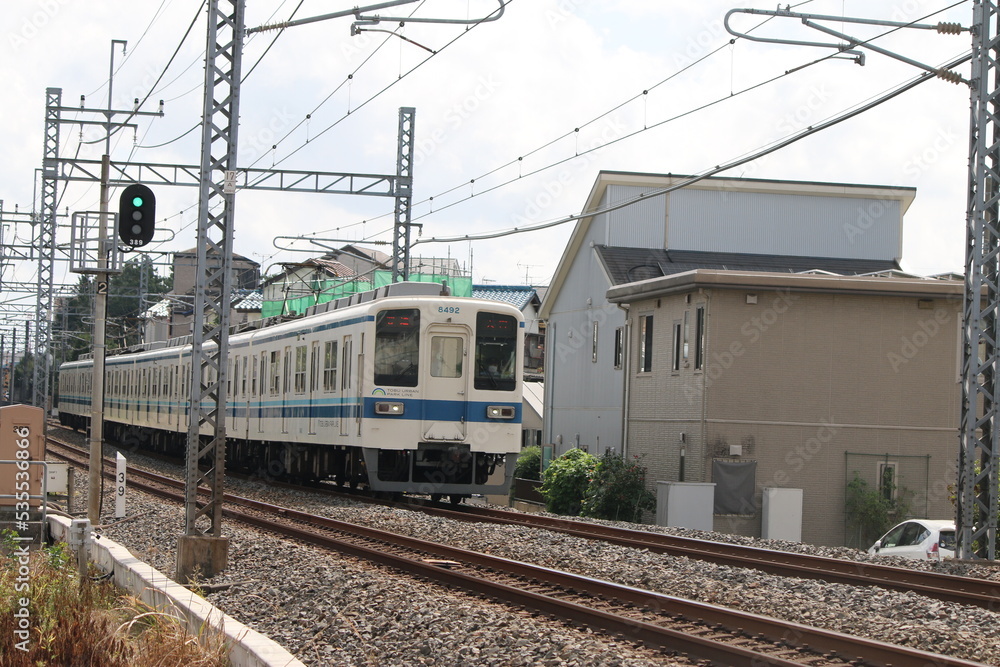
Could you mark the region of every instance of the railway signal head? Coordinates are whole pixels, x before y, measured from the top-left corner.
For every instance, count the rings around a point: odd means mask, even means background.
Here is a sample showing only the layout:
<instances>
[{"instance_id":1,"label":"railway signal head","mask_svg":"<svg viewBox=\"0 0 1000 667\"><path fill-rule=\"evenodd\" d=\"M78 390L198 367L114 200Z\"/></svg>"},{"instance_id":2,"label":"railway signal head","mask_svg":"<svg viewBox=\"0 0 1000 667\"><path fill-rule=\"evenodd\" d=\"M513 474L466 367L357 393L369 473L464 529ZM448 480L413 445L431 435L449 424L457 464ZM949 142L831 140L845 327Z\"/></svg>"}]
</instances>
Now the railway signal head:
<instances>
[{"instance_id":1,"label":"railway signal head","mask_svg":"<svg viewBox=\"0 0 1000 667\"><path fill-rule=\"evenodd\" d=\"M126 187L121 194L119 202L118 230L120 239L126 244L132 247L141 247L150 242L155 231L155 197L148 186L136 183Z\"/></svg>"}]
</instances>

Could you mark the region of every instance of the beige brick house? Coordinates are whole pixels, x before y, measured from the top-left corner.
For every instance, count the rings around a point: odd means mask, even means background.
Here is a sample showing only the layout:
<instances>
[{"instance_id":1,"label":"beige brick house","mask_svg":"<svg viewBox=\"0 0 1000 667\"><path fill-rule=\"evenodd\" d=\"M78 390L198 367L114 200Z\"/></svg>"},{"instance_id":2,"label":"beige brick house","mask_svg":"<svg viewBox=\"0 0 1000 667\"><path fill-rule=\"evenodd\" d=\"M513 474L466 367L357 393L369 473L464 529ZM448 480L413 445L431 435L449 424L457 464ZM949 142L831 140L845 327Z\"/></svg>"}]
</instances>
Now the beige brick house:
<instances>
[{"instance_id":1,"label":"beige brick house","mask_svg":"<svg viewBox=\"0 0 1000 667\"><path fill-rule=\"evenodd\" d=\"M856 474L877 488L883 479L892 479L897 493L906 495L911 514L943 519L955 516L948 489L954 482L960 408L960 328L963 286L960 280L901 277L897 271L874 275L835 275L825 272L785 273L715 269L697 269L611 287L606 298L626 310L625 349L621 359L625 377L624 451L642 457L652 481L716 482L714 530L753 536L761 536L761 501L764 488L802 488L802 542L839 546L857 540L848 527L845 505L847 484Z\"/></svg>"}]
</instances>

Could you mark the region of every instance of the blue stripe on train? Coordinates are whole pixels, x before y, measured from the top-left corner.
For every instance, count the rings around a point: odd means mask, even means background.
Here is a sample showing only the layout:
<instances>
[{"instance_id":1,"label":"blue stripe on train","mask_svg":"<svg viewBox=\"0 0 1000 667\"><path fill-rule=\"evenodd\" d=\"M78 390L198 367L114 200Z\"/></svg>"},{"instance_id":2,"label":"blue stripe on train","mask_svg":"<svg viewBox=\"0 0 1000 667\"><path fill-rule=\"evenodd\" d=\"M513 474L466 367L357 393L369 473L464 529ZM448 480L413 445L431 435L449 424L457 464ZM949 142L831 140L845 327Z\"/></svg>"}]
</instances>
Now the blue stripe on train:
<instances>
[{"instance_id":1,"label":"blue stripe on train","mask_svg":"<svg viewBox=\"0 0 1000 667\"><path fill-rule=\"evenodd\" d=\"M496 401L492 402L475 402L379 397L365 397L363 411L364 418L406 420L466 422L499 422L522 423L522 407L520 403ZM240 401L230 402L227 406L227 418L252 419L334 419L355 418L362 414L362 406L355 402L311 402L301 401L282 404L281 400L247 404ZM187 402L181 405L172 402L146 401L129 401L130 408L145 415L147 402L150 414L175 412L188 416ZM401 402L404 407L404 415L376 415L375 402ZM502 420L486 418L487 406L507 406L515 409L514 419ZM90 407L90 398L76 397L62 397L61 402L85 407ZM110 399L107 406L108 410L117 410L121 400Z\"/></svg>"}]
</instances>

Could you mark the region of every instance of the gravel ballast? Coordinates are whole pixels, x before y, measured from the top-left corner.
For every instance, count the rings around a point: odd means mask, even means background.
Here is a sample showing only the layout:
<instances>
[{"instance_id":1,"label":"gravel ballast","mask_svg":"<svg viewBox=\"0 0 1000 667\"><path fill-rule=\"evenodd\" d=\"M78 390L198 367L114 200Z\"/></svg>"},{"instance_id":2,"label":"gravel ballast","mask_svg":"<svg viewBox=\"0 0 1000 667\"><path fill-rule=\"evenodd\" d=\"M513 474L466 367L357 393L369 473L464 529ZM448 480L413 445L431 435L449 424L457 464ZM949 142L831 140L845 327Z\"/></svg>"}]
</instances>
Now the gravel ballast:
<instances>
[{"instance_id":1,"label":"gravel ballast","mask_svg":"<svg viewBox=\"0 0 1000 667\"><path fill-rule=\"evenodd\" d=\"M635 645L398 574L378 566L270 536L228 521L223 532L230 537L229 568L209 583L235 582L232 587L205 596L222 610L280 643L309 665L688 665L685 657L667 657ZM1000 614L980 608L942 602L914 594L785 577L634 549L535 529L454 521L411 511L339 501L304 492L276 489L261 483L227 480L228 492L368 526L659 592L1000 666ZM130 519L104 528L102 532L169 576L174 572L176 539L183 531L183 509L131 491L126 501ZM945 563L931 564L874 558L856 550L760 541L736 536L642 526L646 529L873 562L951 570L959 574L1000 580L1000 571L990 566ZM130 462L176 475L176 467L131 454ZM77 474L78 497L85 498L85 476ZM114 505L106 488L105 511L110 514Z\"/></svg>"}]
</instances>

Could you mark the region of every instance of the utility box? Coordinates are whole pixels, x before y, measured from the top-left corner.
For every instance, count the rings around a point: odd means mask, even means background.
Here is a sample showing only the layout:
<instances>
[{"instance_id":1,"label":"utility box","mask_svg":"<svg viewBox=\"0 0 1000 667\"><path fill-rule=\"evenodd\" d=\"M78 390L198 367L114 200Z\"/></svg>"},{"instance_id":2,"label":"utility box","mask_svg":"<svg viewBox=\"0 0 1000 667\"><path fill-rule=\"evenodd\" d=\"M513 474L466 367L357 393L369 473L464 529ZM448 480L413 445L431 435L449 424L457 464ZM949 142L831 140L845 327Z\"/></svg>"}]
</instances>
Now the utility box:
<instances>
[{"instance_id":1,"label":"utility box","mask_svg":"<svg viewBox=\"0 0 1000 667\"><path fill-rule=\"evenodd\" d=\"M44 412L41 408L23 405L0 406L0 483L0 508L21 508L26 501L33 510L44 505L43 491L45 448Z\"/></svg>"},{"instance_id":2,"label":"utility box","mask_svg":"<svg viewBox=\"0 0 1000 667\"><path fill-rule=\"evenodd\" d=\"M762 494L762 515L761 538L770 539L801 542L802 528L802 520L803 490L795 488L764 488Z\"/></svg>"},{"instance_id":3,"label":"utility box","mask_svg":"<svg viewBox=\"0 0 1000 667\"><path fill-rule=\"evenodd\" d=\"M69 464L66 462L58 462L50 461L47 465L47 473L48 479L46 491L48 495L68 496L70 483L69 474Z\"/></svg>"},{"instance_id":4,"label":"utility box","mask_svg":"<svg viewBox=\"0 0 1000 667\"><path fill-rule=\"evenodd\" d=\"M696 530L713 531L714 483L672 482L657 482L657 500L656 523L661 526L682 527Z\"/></svg>"}]
</instances>

